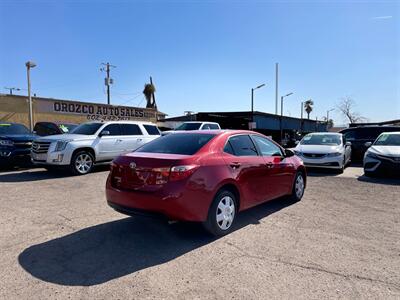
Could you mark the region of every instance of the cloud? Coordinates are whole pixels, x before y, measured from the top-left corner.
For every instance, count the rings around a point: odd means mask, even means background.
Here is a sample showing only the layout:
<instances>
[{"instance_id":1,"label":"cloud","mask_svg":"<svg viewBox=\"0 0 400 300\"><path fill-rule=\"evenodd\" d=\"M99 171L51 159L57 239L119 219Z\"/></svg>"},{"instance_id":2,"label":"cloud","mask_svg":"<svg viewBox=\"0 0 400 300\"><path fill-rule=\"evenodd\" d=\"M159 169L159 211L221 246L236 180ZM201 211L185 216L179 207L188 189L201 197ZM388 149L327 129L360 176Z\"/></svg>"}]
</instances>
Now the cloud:
<instances>
[{"instance_id":1,"label":"cloud","mask_svg":"<svg viewBox=\"0 0 400 300\"><path fill-rule=\"evenodd\" d=\"M370 18L373 20L384 20L391 19L394 17L392 16L388 15L390 16L378 16Z\"/></svg>"}]
</instances>

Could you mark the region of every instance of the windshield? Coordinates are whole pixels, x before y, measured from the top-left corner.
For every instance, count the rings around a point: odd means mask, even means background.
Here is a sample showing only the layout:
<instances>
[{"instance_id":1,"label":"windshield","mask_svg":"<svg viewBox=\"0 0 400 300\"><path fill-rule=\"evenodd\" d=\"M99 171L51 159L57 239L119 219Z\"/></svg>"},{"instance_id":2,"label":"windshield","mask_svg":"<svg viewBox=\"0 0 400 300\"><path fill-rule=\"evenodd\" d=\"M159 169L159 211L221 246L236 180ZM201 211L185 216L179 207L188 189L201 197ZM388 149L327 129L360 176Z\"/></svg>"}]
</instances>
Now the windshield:
<instances>
[{"instance_id":1,"label":"windshield","mask_svg":"<svg viewBox=\"0 0 400 300\"><path fill-rule=\"evenodd\" d=\"M141 147L135 152L160 153L174 154L189 155L193 155L212 139L216 135L210 134L172 134L165 136L161 137Z\"/></svg>"},{"instance_id":2,"label":"windshield","mask_svg":"<svg viewBox=\"0 0 400 300\"><path fill-rule=\"evenodd\" d=\"M305 145L340 145L341 143L341 139L340 135L336 135L330 134L331 135L317 134L311 134L304 136L305 137L301 140L300 144Z\"/></svg>"},{"instance_id":3,"label":"windshield","mask_svg":"<svg viewBox=\"0 0 400 300\"><path fill-rule=\"evenodd\" d=\"M69 133L71 133L75 134L90 135L94 135L97 131L103 124L104 123L85 123L78 126Z\"/></svg>"},{"instance_id":4,"label":"windshield","mask_svg":"<svg viewBox=\"0 0 400 300\"><path fill-rule=\"evenodd\" d=\"M184 123L182 124L175 129L176 130L183 130L187 131L194 130L198 130L200 128L201 124L202 123Z\"/></svg>"},{"instance_id":5,"label":"windshield","mask_svg":"<svg viewBox=\"0 0 400 300\"><path fill-rule=\"evenodd\" d=\"M64 133L68 133L70 132L78 126L79 125L73 124L58 124L58 126L61 130Z\"/></svg>"},{"instance_id":6,"label":"windshield","mask_svg":"<svg viewBox=\"0 0 400 300\"><path fill-rule=\"evenodd\" d=\"M30 132L27 127L21 124L20 124L1 123L0 124L0 134L29 134Z\"/></svg>"},{"instance_id":7,"label":"windshield","mask_svg":"<svg viewBox=\"0 0 400 300\"><path fill-rule=\"evenodd\" d=\"M400 133L395 133L397 134L390 133L392 134L386 133L388 134L383 134L378 137L374 144L374 145L385 146L400 146Z\"/></svg>"}]
</instances>

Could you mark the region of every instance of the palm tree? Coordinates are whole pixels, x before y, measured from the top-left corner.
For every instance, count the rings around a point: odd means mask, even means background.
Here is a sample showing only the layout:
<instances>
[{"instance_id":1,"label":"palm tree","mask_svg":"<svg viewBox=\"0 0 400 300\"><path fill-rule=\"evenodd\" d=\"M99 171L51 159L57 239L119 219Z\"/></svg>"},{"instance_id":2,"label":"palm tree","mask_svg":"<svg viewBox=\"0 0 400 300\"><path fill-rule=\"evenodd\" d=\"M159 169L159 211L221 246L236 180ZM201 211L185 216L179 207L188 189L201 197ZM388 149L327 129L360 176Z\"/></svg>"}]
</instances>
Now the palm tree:
<instances>
[{"instance_id":1,"label":"palm tree","mask_svg":"<svg viewBox=\"0 0 400 300\"><path fill-rule=\"evenodd\" d=\"M314 102L311 99L304 102L304 108L307 114L307 117L309 120L309 116L313 109Z\"/></svg>"},{"instance_id":2,"label":"palm tree","mask_svg":"<svg viewBox=\"0 0 400 300\"><path fill-rule=\"evenodd\" d=\"M153 108L155 107L154 94L156 90L154 85L151 83L147 83L149 84L145 84L144 88L143 93L147 101L146 109L147 108Z\"/></svg>"}]
</instances>

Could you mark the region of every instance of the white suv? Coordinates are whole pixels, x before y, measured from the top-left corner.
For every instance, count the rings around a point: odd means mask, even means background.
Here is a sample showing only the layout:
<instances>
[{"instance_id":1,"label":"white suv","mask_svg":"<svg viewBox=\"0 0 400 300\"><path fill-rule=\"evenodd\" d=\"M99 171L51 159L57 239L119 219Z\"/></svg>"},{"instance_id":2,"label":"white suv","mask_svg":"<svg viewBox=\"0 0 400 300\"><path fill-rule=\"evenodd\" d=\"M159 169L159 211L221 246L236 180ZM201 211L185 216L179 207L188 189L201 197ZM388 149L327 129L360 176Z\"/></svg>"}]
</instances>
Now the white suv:
<instances>
[{"instance_id":1,"label":"white suv","mask_svg":"<svg viewBox=\"0 0 400 300\"><path fill-rule=\"evenodd\" d=\"M95 164L111 162L116 157L122 154L130 152L160 136L160 132L155 124L148 122L126 121L117 121L115 122L95 122L83 123L67 134L49 136L39 138L33 141L32 145L31 154L32 162L36 165L41 165L47 169L52 169L57 166L62 166L69 167L72 172L77 175L81 175L89 173Z\"/></svg>"},{"instance_id":2,"label":"white suv","mask_svg":"<svg viewBox=\"0 0 400 300\"><path fill-rule=\"evenodd\" d=\"M177 132L178 131L183 131L202 130L221 130L221 128L219 124L215 122L207 122L195 121L191 121L189 122L185 122L173 130L170 130L162 132L163 136L168 134Z\"/></svg>"}]
</instances>

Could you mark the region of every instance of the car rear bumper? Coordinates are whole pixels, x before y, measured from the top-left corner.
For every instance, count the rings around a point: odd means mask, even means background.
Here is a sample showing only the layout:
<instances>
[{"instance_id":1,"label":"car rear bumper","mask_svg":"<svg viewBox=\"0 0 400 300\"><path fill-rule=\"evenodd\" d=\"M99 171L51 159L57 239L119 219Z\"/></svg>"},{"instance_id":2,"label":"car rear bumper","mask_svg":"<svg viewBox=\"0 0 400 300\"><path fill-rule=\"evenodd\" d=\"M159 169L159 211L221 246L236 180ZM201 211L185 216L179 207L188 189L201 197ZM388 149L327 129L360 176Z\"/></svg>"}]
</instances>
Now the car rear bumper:
<instances>
[{"instance_id":1,"label":"car rear bumper","mask_svg":"<svg viewBox=\"0 0 400 300\"><path fill-rule=\"evenodd\" d=\"M110 176L108 177L106 185L106 198L109 206L122 213L130 215L139 215L163 216L171 220L193 221L200 222L205 221L207 217L209 207L213 198L212 193L204 190L198 190L190 188L185 182L177 182L169 183L158 190L150 192L145 192L137 190L118 189L112 186Z\"/></svg>"}]
</instances>

